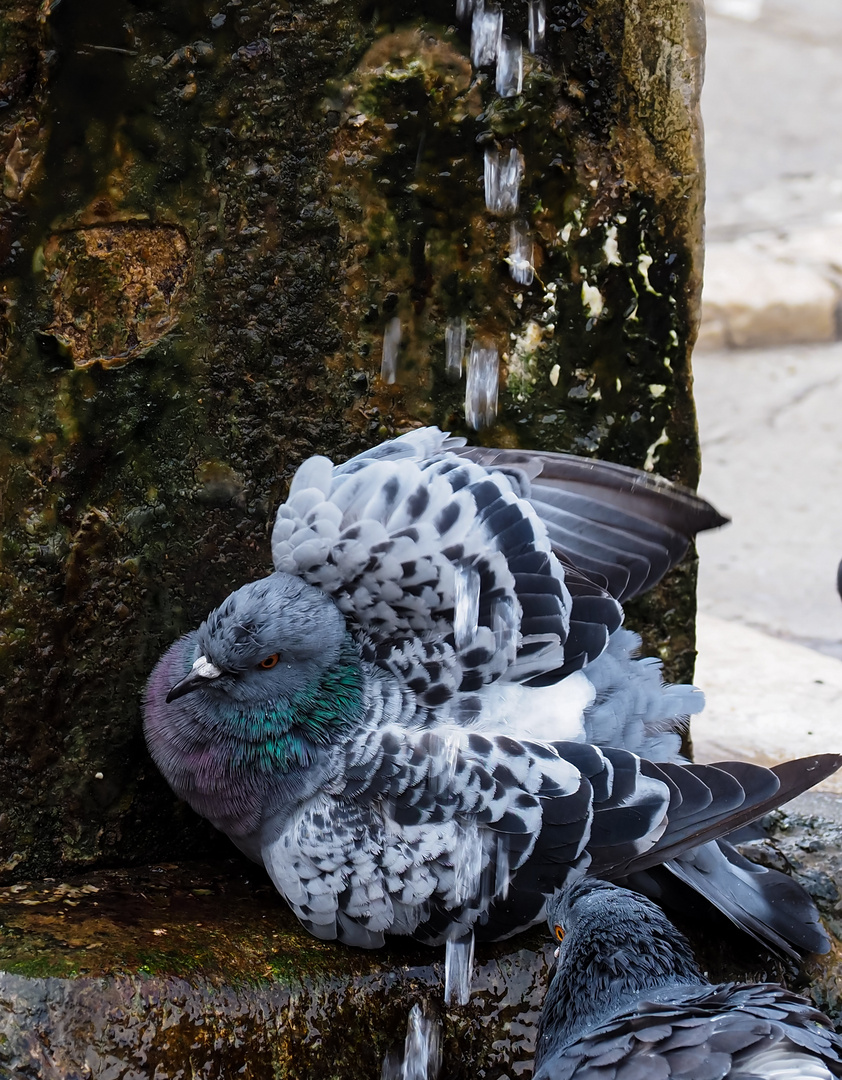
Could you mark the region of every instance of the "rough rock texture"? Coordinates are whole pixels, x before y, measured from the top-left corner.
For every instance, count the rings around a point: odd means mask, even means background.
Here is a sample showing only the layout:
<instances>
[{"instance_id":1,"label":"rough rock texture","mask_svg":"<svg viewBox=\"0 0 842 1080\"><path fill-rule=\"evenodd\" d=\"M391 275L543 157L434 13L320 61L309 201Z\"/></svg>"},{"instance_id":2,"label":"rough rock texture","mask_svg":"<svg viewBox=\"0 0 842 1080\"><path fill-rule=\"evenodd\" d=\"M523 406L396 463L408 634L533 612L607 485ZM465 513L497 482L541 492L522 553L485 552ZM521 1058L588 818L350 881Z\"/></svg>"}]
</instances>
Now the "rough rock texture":
<instances>
[{"instance_id":1,"label":"rough rock texture","mask_svg":"<svg viewBox=\"0 0 842 1080\"><path fill-rule=\"evenodd\" d=\"M197 1076L214 1080L230 1077L351 1080L379 1076L383 1059L402 1048L410 1007L417 1003L442 1023L443 1076L453 1080L529 1077L537 1023L553 947L546 934L538 929L507 945L478 948L471 1001L467 1007L442 1006L443 951L403 946L372 954L316 941L303 932L263 877L244 863L233 861L212 866L193 864L102 872L0 888L0 1074L20 1080L60 1080ZM782 972L763 952L717 917L692 927L704 935L702 963L715 977L777 978Z\"/></svg>"},{"instance_id":2,"label":"rough rock texture","mask_svg":"<svg viewBox=\"0 0 842 1080\"><path fill-rule=\"evenodd\" d=\"M0 418L3 554L0 570L0 870L7 880L80 867L208 853L211 833L174 804L147 760L139 730L139 692L156 656L234 586L267 570L267 524L294 467L315 450L342 457L420 421L466 432L464 383L446 379L444 342L447 320L463 319L468 340L499 351L501 377L497 421L474 437L493 443L566 449L618 459L694 484L699 466L687 357L697 324L701 186L697 112L702 5L671 0L548 4L545 40L523 54L523 93L499 97L492 65L471 63L471 32L448 3L279 5L259 0L223 7L93 0L84 7L19 2L3 9L5 177L0 277L3 302ZM691 562L632 616L679 678L691 674L694 568ZM485 206L486 157L522 168L517 212ZM380 376L384 331L400 329L393 384ZM504 30L527 41L525 5L504 5ZM511 247L514 220L534 247L519 254ZM532 282L513 281L511 262Z\"/></svg>"},{"instance_id":3,"label":"rough rock texture","mask_svg":"<svg viewBox=\"0 0 842 1080\"><path fill-rule=\"evenodd\" d=\"M698 325L702 185L697 107L703 32L701 0L566 0L546 4L545 38L528 51L527 4L504 0L504 31L523 40L523 91L503 98L451 0L408 4L89 0L84 4L11 0L0 10L0 150L5 168L0 204L0 702L0 842L2 995L5 1066L23 1077L230 1075L376 1075L382 1052L402 1040L410 990L395 991L398 971L426 994L441 972L418 952L364 958L304 940L269 893L238 890L236 873L220 862L208 886L164 873L97 869L228 856L230 848L174 800L148 760L140 731L139 691L158 654L234 587L268 569L268 523L296 465L314 451L343 457L418 423L433 422L486 443L570 450L628 462L694 485L699 466L688 357ZM482 995L448 1024L450 1075L504 1076L507 1058L524 1059L544 955L518 943L483 955ZM629 615L679 679L692 674L695 568L691 561ZM473 433L466 422L465 381L447 377L446 327L500 360L499 402L491 385L467 410L491 424ZM367 1043L371 1009L381 1024Z\"/></svg>"}]
</instances>

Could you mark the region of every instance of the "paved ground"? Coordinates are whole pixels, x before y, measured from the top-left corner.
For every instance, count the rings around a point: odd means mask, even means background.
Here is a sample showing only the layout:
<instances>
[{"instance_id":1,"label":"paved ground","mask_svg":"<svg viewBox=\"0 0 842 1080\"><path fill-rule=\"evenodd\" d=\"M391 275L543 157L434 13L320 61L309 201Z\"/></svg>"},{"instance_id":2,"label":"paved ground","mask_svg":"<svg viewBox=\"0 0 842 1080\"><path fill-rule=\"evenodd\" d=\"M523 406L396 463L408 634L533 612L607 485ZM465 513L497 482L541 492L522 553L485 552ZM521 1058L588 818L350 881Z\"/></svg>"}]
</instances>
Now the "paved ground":
<instances>
[{"instance_id":1,"label":"paved ground","mask_svg":"<svg viewBox=\"0 0 842 1080\"><path fill-rule=\"evenodd\" d=\"M820 346L774 345L776 333L784 339L798 316L768 303L776 317L765 323L770 348L696 352L694 363L703 466L701 491L734 519L730 527L700 539L698 684L707 692L708 706L693 728L700 761L731 755L765 761L823 750L842 750L842 602L835 590L836 567L842 555L842 342ZM702 101L707 131L709 282L747 249L775 260L776 284L795 293L800 282L786 276L799 260L781 257L780 242L799 249L824 243L822 278L835 284L831 263L836 247L827 241L842 225L842 3L838 0L708 0L707 79ZM816 305L800 308L805 335L815 334ZM839 814L842 803L821 795L814 808ZM760 280L748 280L748 303L759 302ZM831 780L826 789L842 795L842 781Z\"/></svg>"},{"instance_id":2,"label":"paved ground","mask_svg":"<svg viewBox=\"0 0 842 1080\"><path fill-rule=\"evenodd\" d=\"M708 48L702 106L705 119L708 175L708 239L722 240L753 229L842 221L842 3L838 0L707 0Z\"/></svg>"}]
</instances>

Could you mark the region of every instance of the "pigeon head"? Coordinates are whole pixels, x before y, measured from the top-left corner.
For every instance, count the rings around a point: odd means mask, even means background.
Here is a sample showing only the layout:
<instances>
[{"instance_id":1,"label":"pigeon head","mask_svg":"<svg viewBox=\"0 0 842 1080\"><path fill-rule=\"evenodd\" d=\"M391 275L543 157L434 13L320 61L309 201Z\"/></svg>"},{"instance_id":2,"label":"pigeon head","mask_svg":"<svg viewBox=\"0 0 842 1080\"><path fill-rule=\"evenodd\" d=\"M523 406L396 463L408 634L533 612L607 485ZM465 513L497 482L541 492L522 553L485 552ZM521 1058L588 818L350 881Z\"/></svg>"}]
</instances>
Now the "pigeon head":
<instances>
[{"instance_id":1,"label":"pigeon head","mask_svg":"<svg viewBox=\"0 0 842 1080\"><path fill-rule=\"evenodd\" d=\"M548 923L553 937L561 942L555 971L544 1005L538 1036L539 1056L573 1039L643 991L653 991L666 986L704 983L688 943L655 903L630 891L593 878L579 877L554 894L547 906Z\"/></svg>"},{"instance_id":2,"label":"pigeon head","mask_svg":"<svg viewBox=\"0 0 842 1080\"><path fill-rule=\"evenodd\" d=\"M238 589L208 616L195 635L195 657L191 671L168 690L166 701L170 703L186 695L198 692L246 706L269 701L290 700L321 681L321 676L339 660L347 634L344 619L332 601L320 590L295 577L282 573L274 574Z\"/></svg>"},{"instance_id":3,"label":"pigeon head","mask_svg":"<svg viewBox=\"0 0 842 1080\"><path fill-rule=\"evenodd\" d=\"M214 823L237 815L244 821L257 817L266 776L284 777L285 790L295 788L298 774L319 759L320 750L341 735L363 712L360 655L334 602L321 591L290 575L277 573L233 592L197 630L179 639L156 664L145 692L144 731L152 756L174 790Z\"/></svg>"}]
</instances>

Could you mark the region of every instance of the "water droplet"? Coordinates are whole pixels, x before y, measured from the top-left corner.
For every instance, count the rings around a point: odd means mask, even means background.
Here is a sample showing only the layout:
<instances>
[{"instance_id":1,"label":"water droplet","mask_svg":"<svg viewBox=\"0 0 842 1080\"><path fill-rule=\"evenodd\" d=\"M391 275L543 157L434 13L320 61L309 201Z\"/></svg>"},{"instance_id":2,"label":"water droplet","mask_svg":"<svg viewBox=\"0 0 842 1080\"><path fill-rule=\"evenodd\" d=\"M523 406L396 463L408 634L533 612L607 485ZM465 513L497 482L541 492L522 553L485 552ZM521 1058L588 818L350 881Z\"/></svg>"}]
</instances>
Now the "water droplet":
<instances>
[{"instance_id":1,"label":"water droplet","mask_svg":"<svg viewBox=\"0 0 842 1080\"><path fill-rule=\"evenodd\" d=\"M498 149L486 149L484 163L485 202L488 210L495 213L513 212L517 210L519 198L519 191L523 170L521 156L516 148L511 149L507 158L501 156Z\"/></svg>"},{"instance_id":2,"label":"water droplet","mask_svg":"<svg viewBox=\"0 0 842 1080\"><path fill-rule=\"evenodd\" d=\"M394 317L389 322L384 332L381 367L381 378L388 384L394 384L396 380L398 351L401 338L401 325L399 317Z\"/></svg>"},{"instance_id":3,"label":"water droplet","mask_svg":"<svg viewBox=\"0 0 842 1080\"><path fill-rule=\"evenodd\" d=\"M495 599L492 604L491 628L495 638L495 643L498 653L506 654L511 662L515 658L519 628L519 621L511 598L506 597Z\"/></svg>"},{"instance_id":4,"label":"water droplet","mask_svg":"<svg viewBox=\"0 0 842 1080\"><path fill-rule=\"evenodd\" d=\"M445 965L445 989L444 996L445 1004L449 1005L455 1000L460 1006L469 1002L473 969L474 947L474 936L471 930L466 937L454 941L448 940L446 944Z\"/></svg>"},{"instance_id":5,"label":"water droplet","mask_svg":"<svg viewBox=\"0 0 842 1080\"><path fill-rule=\"evenodd\" d=\"M459 317L449 319L445 331L446 375L448 379L455 382L461 378L466 336L466 327L465 320Z\"/></svg>"},{"instance_id":6,"label":"water droplet","mask_svg":"<svg viewBox=\"0 0 842 1080\"><path fill-rule=\"evenodd\" d=\"M502 43L503 15L502 10L495 8L485 9L484 0L476 0L473 13L471 41L472 63L477 68L493 63L497 57Z\"/></svg>"},{"instance_id":7,"label":"water droplet","mask_svg":"<svg viewBox=\"0 0 842 1080\"><path fill-rule=\"evenodd\" d=\"M496 91L503 98L513 97L521 93L523 84L523 60L521 43L518 37L511 38L503 37L500 45L496 73Z\"/></svg>"},{"instance_id":8,"label":"water droplet","mask_svg":"<svg viewBox=\"0 0 842 1080\"><path fill-rule=\"evenodd\" d=\"M511 880L511 875L507 843L503 837L499 837L497 845L497 855L495 867L495 898L506 900L508 896Z\"/></svg>"},{"instance_id":9,"label":"water droplet","mask_svg":"<svg viewBox=\"0 0 842 1080\"><path fill-rule=\"evenodd\" d=\"M425 1014L419 1005L415 1003L409 1014L402 1060L399 1055L390 1055L384 1062L380 1080L436 1080L441 1069L442 1057L440 1044L441 1024L435 1017Z\"/></svg>"},{"instance_id":10,"label":"water droplet","mask_svg":"<svg viewBox=\"0 0 842 1080\"><path fill-rule=\"evenodd\" d=\"M454 643L458 652L470 646L476 635L478 627L480 588L480 574L471 566L458 566L455 571L454 600Z\"/></svg>"},{"instance_id":11,"label":"water droplet","mask_svg":"<svg viewBox=\"0 0 842 1080\"><path fill-rule=\"evenodd\" d=\"M458 827L452 854L454 873L454 904L458 906L475 899L479 896L482 873L483 854L482 841L476 824Z\"/></svg>"},{"instance_id":12,"label":"water droplet","mask_svg":"<svg viewBox=\"0 0 842 1080\"><path fill-rule=\"evenodd\" d=\"M510 229L510 255L507 261L509 264L511 277L519 284L528 285L532 283L534 277L533 256L533 244L527 224L521 221L512 221Z\"/></svg>"},{"instance_id":13,"label":"water droplet","mask_svg":"<svg viewBox=\"0 0 842 1080\"><path fill-rule=\"evenodd\" d=\"M536 53L544 42L546 22L544 0L529 0L527 18L528 22L529 52Z\"/></svg>"},{"instance_id":14,"label":"water droplet","mask_svg":"<svg viewBox=\"0 0 842 1080\"><path fill-rule=\"evenodd\" d=\"M496 347L484 347L474 342L468 358L465 402L465 413L467 423L476 430L493 423L496 417L499 381L499 355Z\"/></svg>"}]
</instances>

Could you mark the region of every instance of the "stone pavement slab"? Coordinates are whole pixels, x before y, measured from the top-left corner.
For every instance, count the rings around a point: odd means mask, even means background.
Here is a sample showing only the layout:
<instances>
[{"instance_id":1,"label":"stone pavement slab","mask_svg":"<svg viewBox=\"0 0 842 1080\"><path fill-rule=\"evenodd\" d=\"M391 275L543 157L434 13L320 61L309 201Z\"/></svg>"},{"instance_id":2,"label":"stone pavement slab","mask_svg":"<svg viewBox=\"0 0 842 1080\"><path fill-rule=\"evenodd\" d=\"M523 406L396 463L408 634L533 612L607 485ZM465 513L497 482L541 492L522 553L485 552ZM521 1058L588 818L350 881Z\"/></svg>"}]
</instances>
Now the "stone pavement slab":
<instances>
[{"instance_id":1,"label":"stone pavement slab","mask_svg":"<svg viewBox=\"0 0 842 1080\"><path fill-rule=\"evenodd\" d=\"M817 753L842 752L842 662L791 642L776 639L744 625L701 613L697 621L698 658L695 679L706 695L705 711L694 720L692 731L696 761L705 762L737 758L768 765L787 759ZM817 790L842 795L842 776L838 773L820 784Z\"/></svg>"},{"instance_id":2,"label":"stone pavement slab","mask_svg":"<svg viewBox=\"0 0 842 1080\"><path fill-rule=\"evenodd\" d=\"M836 572L842 550L842 346L834 345L694 355L695 389L702 449L701 492L733 519L731 525L698 538L699 568L696 681L706 694L707 706L691 728L698 761L735 757L766 763L812 753L842 750L842 601L836 591ZM826 780L818 794L801 798L798 806L806 812L834 816L833 796L842 796L842 776ZM834 811L842 821L842 802Z\"/></svg>"},{"instance_id":3,"label":"stone pavement slab","mask_svg":"<svg viewBox=\"0 0 842 1080\"><path fill-rule=\"evenodd\" d=\"M702 329L698 348L752 347L799 342L828 341L840 336L840 253L842 249L842 95L842 5L836 0L708 0L706 70L702 107L705 129L707 182L707 246Z\"/></svg>"},{"instance_id":4,"label":"stone pavement slab","mask_svg":"<svg viewBox=\"0 0 842 1080\"><path fill-rule=\"evenodd\" d=\"M836 591L836 575L842 546L842 342L827 346L695 354L694 383L702 451L701 492L733 520L728 527L700 536L699 606L702 613L743 624L842 658L842 603Z\"/></svg>"},{"instance_id":5,"label":"stone pavement slab","mask_svg":"<svg viewBox=\"0 0 842 1080\"><path fill-rule=\"evenodd\" d=\"M826 250L795 235L763 243L751 236L735 242L709 244L706 248L702 324L697 349L744 348L789 344L832 342L838 335L840 294L835 282L834 260L841 249L836 247ZM810 260L808 252L818 256Z\"/></svg>"}]
</instances>

